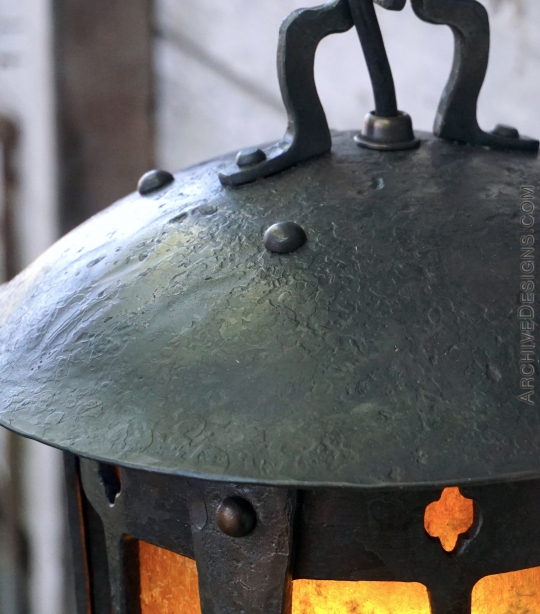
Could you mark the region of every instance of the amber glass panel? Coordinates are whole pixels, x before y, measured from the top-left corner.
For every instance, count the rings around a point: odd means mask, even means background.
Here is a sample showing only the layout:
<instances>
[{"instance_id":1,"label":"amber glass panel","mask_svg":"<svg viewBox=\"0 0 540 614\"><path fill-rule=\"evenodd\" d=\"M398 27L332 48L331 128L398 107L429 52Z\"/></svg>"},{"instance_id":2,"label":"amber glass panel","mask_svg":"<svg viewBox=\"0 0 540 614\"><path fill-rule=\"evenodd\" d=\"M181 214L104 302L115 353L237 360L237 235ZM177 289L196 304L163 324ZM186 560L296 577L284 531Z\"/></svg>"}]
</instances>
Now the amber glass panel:
<instances>
[{"instance_id":1,"label":"amber glass panel","mask_svg":"<svg viewBox=\"0 0 540 614\"><path fill-rule=\"evenodd\" d=\"M141 614L201 614L198 586L198 579L195 561L141 541L139 545L141 608Z\"/></svg>"},{"instance_id":2,"label":"amber glass panel","mask_svg":"<svg viewBox=\"0 0 540 614\"><path fill-rule=\"evenodd\" d=\"M471 499L465 498L457 487L451 487L444 490L439 500L432 503L426 508L424 523L425 529L429 535L440 539L441 544L445 551L452 552L456 547L459 536L467 532L474 525L474 503Z\"/></svg>"},{"instance_id":3,"label":"amber glass panel","mask_svg":"<svg viewBox=\"0 0 540 614\"><path fill-rule=\"evenodd\" d=\"M540 614L540 567L527 570L486 577L479 581L473 590L472 605L472 614Z\"/></svg>"},{"instance_id":4,"label":"amber glass panel","mask_svg":"<svg viewBox=\"0 0 540 614\"><path fill-rule=\"evenodd\" d=\"M429 598L426 587L417 583L381 582L357 582L293 580L292 614L430 614Z\"/></svg>"},{"instance_id":5,"label":"amber glass panel","mask_svg":"<svg viewBox=\"0 0 540 614\"><path fill-rule=\"evenodd\" d=\"M361 582L293 580L292 614L430 614L429 598L426 587L417 583L382 582ZM196 566L193 560L143 542L139 543L141 601L141 614L201 614ZM475 585L472 598L472 614L540 614L540 567L522 571L486 577Z\"/></svg>"}]
</instances>

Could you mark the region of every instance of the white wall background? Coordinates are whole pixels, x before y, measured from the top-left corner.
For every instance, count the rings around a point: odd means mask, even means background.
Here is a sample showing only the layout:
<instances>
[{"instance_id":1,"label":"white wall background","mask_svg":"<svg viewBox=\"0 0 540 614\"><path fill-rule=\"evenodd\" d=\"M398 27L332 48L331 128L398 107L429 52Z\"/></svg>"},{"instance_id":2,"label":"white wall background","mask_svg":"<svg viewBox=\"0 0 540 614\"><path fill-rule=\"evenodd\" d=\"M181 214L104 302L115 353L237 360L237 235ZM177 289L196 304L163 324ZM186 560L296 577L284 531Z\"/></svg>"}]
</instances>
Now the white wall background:
<instances>
[{"instance_id":1,"label":"white wall background","mask_svg":"<svg viewBox=\"0 0 540 614\"><path fill-rule=\"evenodd\" d=\"M161 166L174 170L218 154L280 137L286 128L275 68L278 30L282 19L293 9L321 4L319 0L156 0L158 33L156 63L158 75L158 147ZM492 20L492 56L488 76L480 101L479 118L483 127L489 129L496 123L514 124L523 133L538 137L540 133L540 3L536 0L483 0ZM451 66L453 42L449 28L422 23L409 6L402 12L378 11L395 77L400 108L411 114L417 129L431 129L436 108ZM318 54L316 72L319 89L332 128L340 129L360 128L364 114L372 109L373 103L365 65L355 33L351 31L344 35L335 35L322 42Z\"/></svg>"}]
</instances>

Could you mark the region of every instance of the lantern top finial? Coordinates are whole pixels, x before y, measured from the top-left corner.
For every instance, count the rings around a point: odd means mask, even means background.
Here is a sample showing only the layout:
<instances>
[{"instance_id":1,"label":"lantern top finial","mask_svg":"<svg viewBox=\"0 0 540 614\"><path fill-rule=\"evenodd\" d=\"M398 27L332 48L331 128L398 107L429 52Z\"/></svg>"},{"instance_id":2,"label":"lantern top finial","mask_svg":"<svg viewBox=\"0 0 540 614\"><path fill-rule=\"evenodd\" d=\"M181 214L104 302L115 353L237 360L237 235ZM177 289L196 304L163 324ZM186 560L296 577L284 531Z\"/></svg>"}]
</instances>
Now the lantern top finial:
<instances>
[{"instance_id":1,"label":"lantern top finial","mask_svg":"<svg viewBox=\"0 0 540 614\"><path fill-rule=\"evenodd\" d=\"M398 108L393 76L372 0L332 0L319 7L299 10L287 17L281 28L278 55L278 74L284 103L288 113L288 127L284 139L261 152L261 157L248 166L232 164L219 175L225 186L239 186L290 168L294 165L331 151L331 139L326 116L317 92L313 70L316 50L321 40L331 34L344 32L356 27L366 61L373 89L375 109L366 116L363 129L355 138L359 146L386 151L413 149L419 146L410 116ZM451 26L455 38L455 53L453 67L436 115L433 134L446 140L495 149L538 152L540 141L521 136L516 129L501 125L489 133L480 128L477 118L477 103L487 70L490 46L490 27L487 11L477 0L410 0L418 18L431 24ZM383 8L401 11L407 0L374 0Z\"/></svg>"}]
</instances>

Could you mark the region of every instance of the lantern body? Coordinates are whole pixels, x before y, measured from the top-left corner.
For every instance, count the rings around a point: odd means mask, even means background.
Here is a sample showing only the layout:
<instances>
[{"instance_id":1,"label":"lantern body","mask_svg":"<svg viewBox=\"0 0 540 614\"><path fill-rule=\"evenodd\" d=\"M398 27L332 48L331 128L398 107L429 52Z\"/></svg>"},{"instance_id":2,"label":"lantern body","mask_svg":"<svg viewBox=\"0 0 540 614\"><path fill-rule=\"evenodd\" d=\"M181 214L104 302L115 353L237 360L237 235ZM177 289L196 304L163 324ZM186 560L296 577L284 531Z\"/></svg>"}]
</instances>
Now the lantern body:
<instances>
[{"instance_id":1,"label":"lantern body","mask_svg":"<svg viewBox=\"0 0 540 614\"><path fill-rule=\"evenodd\" d=\"M470 611L473 588L483 577L540 567L540 543L535 512L539 505L537 412L517 400L520 383L518 304L521 236L520 185L535 185L540 178L536 157L468 148L421 134L422 146L413 152L377 153L357 148L350 133L335 133L333 154L234 192L221 187L216 176L228 157L177 174L174 182L147 196L131 195L67 236L3 290L1 369L4 425L66 450L75 540L79 545L79 611L128 613L143 608L156 608L147 587L155 585L156 546L189 559L186 595L204 612L259 611L281 613L318 597L322 609L331 607L331 591L357 590L357 582L406 583L413 596L396 584L398 609L429 602L435 614ZM463 497L474 501L474 520L448 553L426 529L426 512L447 485L459 486ZM303 226L309 242L291 254L273 254L263 247L263 231L286 216ZM246 536L227 535L219 524L219 507L232 496L250 502L257 521Z\"/></svg>"},{"instance_id":2,"label":"lantern body","mask_svg":"<svg viewBox=\"0 0 540 614\"><path fill-rule=\"evenodd\" d=\"M540 567L540 416L534 405L535 186L539 184L538 144L505 125L484 133L476 121L476 103L487 65L490 28L484 8L474 0L412 0L417 15L425 21L450 25L456 37L456 58L432 134L414 133L411 117L397 109L393 80L371 0L333 0L319 8L297 11L284 22L277 65L290 124L283 141L205 163L174 175L164 171L149 171L132 194L72 232L0 291L0 422L6 427L65 451L80 614L341 614L364 611L379 614L502 614L540 610L536 585ZM317 46L324 36L354 27L358 30L373 84L376 109L367 116L362 133L329 132L311 71ZM380 0L381 6L399 11L405 2Z\"/></svg>"},{"instance_id":3,"label":"lantern body","mask_svg":"<svg viewBox=\"0 0 540 614\"><path fill-rule=\"evenodd\" d=\"M506 614L509 605L535 610L540 599L536 585L540 564L533 547L540 539L536 516L530 512L536 509L540 493L539 480L504 484L462 487L462 493L475 502L475 517L469 531L460 535L455 549L448 553L425 529L425 511L440 495L440 489L298 489L196 480L132 469L121 469L121 490L112 506L103 489L103 464L80 459L81 505L72 520L76 538L85 526L79 545L79 569L84 569L91 585L79 584L79 611L87 611L90 602L97 612L117 611L150 614L261 609L266 612L348 612L353 604L387 614L458 612ZM221 503L232 495L250 502L257 514L257 527L249 535L236 539L223 533L217 520ZM67 457L68 466L75 467L75 458Z\"/></svg>"}]
</instances>

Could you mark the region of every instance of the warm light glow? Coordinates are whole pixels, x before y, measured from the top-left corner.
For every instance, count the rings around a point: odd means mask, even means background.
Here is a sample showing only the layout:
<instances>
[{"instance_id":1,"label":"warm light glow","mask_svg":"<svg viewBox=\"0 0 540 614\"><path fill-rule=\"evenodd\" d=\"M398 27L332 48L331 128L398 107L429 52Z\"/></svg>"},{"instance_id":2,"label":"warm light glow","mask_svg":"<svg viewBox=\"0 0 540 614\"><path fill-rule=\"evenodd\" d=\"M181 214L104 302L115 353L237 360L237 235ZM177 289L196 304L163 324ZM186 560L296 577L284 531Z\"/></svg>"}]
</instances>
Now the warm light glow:
<instances>
[{"instance_id":1,"label":"warm light glow","mask_svg":"<svg viewBox=\"0 0 540 614\"><path fill-rule=\"evenodd\" d=\"M201 614L196 564L193 560L140 541L139 546L140 576L141 606L141 614Z\"/></svg>"},{"instance_id":2,"label":"warm light glow","mask_svg":"<svg viewBox=\"0 0 540 614\"><path fill-rule=\"evenodd\" d=\"M430 614L429 598L426 587L417 583L381 582L347 582L303 580L295 580L293 583L292 614Z\"/></svg>"},{"instance_id":3,"label":"warm light glow","mask_svg":"<svg viewBox=\"0 0 540 614\"><path fill-rule=\"evenodd\" d=\"M424 521L425 529L429 535L440 539L442 547L448 552L452 552L456 547L459 536L467 532L474 525L474 502L470 499L465 498L457 487L451 487L444 490L439 500L430 504L426 509Z\"/></svg>"},{"instance_id":4,"label":"warm light glow","mask_svg":"<svg viewBox=\"0 0 540 614\"><path fill-rule=\"evenodd\" d=\"M294 580L292 584L292 614L431 614L427 589L420 583ZM201 614L196 564L193 560L139 541L141 604L141 614ZM472 614L540 614L540 567L522 571L486 577L474 587L472 598Z\"/></svg>"},{"instance_id":5,"label":"warm light glow","mask_svg":"<svg viewBox=\"0 0 540 614\"><path fill-rule=\"evenodd\" d=\"M526 570L493 576L489 576L479 581L473 590L472 601L472 614L540 614L540 567Z\"/></svg>"}]
</instances>

